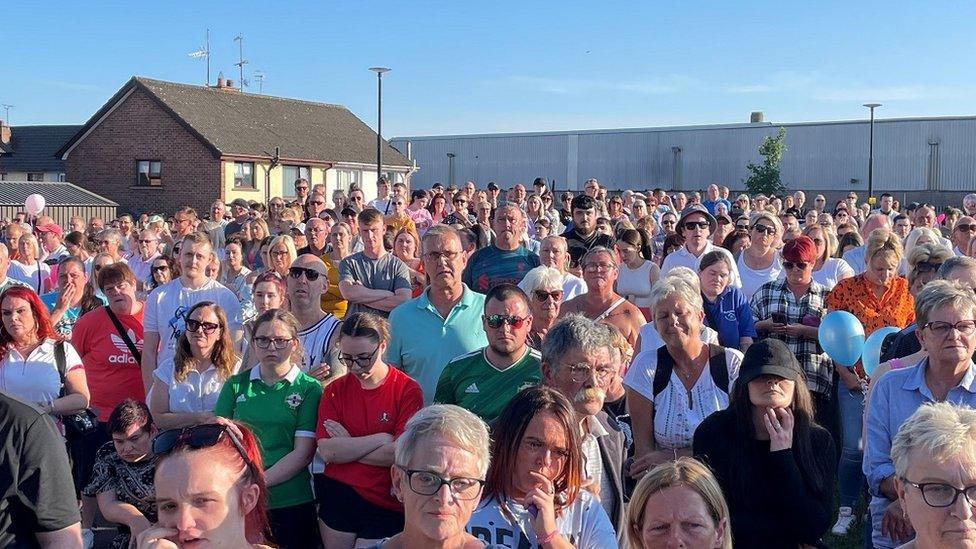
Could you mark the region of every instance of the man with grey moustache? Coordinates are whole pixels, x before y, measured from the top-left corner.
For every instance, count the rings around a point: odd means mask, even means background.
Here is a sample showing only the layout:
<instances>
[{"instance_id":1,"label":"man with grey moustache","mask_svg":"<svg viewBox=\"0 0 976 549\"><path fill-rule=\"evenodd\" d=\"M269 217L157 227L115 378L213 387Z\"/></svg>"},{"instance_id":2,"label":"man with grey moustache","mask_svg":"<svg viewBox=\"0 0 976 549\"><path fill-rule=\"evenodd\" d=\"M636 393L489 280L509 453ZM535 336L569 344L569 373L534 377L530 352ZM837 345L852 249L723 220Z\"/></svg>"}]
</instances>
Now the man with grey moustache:
<instances>
[{"instance_id":1,"label":"man with grey moustache","mask_svg":"<svg viewBox=\"0 0 976 549\"><path fill-rule=\"evenodd\" d=\"M580 315L569 315L556 323L547 333L542 343L542 363L543 383L562 394L573 403L574 409L580 419L584 480L583 487L600 500L618 534L623 532L624 502L623 471L626 458L624 435L614 418L610 418L603 410L607 388L616 373L612 358L612 343L610 327Z\"/></svg>"}]
</instances>

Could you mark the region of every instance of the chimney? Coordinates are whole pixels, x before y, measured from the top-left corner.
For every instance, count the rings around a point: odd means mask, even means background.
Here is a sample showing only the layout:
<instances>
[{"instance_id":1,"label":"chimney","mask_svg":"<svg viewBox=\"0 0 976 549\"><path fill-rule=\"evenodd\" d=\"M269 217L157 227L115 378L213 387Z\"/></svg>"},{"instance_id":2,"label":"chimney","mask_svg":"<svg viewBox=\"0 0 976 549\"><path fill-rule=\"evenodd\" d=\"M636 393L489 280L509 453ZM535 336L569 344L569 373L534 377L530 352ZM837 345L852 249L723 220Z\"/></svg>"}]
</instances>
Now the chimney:
<instances>
[{"instance_id":1,"label":"chimney","mask_svg":"<svg viewBox=\"0 0 976 549\"><path fill-rule=\"evenodd\" d=\"M225 87L225 78L221 75L217 77L217 82L216 86L218 89L221 88Z\"/></svg>"},{"instance_id":2,"label":"chimney","mask_svg":"<svg viewBox=\"0 0 976 549\"><path fill-rule=\"evenodd\" d=\"M753 111L750 116L750 123L756 124L764 122L764 115L762 111Z\"/></svg>"},{"instance_id":3,"label":"chimney","mask_svg":"<svg viewBox=\"0 0 976 549\"><path fill-rule=\"evenodd\" d=\"M0 143L5 144L9 144L11 139L11 128L4 120L0 119Z\"/></svg>"}]
</instances>

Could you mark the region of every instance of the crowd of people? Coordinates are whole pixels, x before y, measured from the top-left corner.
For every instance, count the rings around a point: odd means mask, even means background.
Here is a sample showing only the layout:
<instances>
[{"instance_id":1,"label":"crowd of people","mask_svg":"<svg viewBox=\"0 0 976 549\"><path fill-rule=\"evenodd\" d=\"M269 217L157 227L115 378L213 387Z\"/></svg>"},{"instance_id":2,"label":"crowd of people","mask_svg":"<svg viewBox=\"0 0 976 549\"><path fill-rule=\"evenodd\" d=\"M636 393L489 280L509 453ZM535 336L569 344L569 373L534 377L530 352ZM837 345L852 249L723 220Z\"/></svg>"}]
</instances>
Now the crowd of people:
<instances>
[{"instance_id":1,"label":"crowd of people","mask_svg":"<svg viewBox=\"0 0 976 549\"><path fill-rule=\"evenodd\" d=\"M976 544L976 193L965 197L961 208L897 203L889 193L862 204L854 191L830 207L822 195L732 195L714 183L704 193L611 191L591 178L580 193L555 194L544 179L503 189L496 183L414 189L380 178L373 201L359 188L332 191L299 178L292 197L213 204L205 215L185 206L170 215L123 215L113 220L71 218L64 228L49 216L6 220L0 241L0 533L2 547L92 547L96 523L114 525L110 547L455 548L771 548L826 547L826 534L845 535L864 524L867 547L963 548ZM832 311L850 311L868 334L889 328L874 368L841 365L825 352L817 333L822 320Z\"/></svg>"}]
</instances>

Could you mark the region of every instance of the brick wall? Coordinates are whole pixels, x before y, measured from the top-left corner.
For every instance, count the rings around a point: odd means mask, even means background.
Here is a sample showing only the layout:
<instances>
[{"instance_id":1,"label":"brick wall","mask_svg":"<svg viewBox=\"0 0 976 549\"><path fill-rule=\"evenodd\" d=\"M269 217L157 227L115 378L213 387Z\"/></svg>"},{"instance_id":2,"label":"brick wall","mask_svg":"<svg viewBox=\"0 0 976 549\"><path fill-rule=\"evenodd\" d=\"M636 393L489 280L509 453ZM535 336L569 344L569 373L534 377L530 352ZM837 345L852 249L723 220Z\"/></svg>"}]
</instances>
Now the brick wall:
<instances>
[{"instance_id":1,"label":"brick wall","mask_svg":"<svg viewBox=\"0 0 976 549\"><path fill-rule=\"evenodd\" d=\"M213 153L142 90L137 89L71 151L65 162L67 180L119 203L119 212L157 212L170 214L183 205L191 205L202 215L207 213L210 203L220 196L220 163ZM137 160L161 160L162 186L150 188L136 186Z\"/></svg>"}]
</instances>

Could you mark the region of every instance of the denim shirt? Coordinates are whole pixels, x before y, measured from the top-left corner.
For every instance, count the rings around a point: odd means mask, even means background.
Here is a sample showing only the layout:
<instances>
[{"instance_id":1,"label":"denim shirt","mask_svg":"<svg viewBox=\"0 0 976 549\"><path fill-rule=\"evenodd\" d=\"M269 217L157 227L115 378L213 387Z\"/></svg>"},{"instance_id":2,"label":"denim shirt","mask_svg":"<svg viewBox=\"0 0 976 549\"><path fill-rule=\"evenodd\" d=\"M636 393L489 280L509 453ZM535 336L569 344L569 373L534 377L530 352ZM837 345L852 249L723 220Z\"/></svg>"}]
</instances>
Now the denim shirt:
<instances>
[{"instance_id":1,"label":"denim shirt","mask_svg":"<svg viewBox=\"0 0 976 549\"><path fill-rule=\"evenodd\" d=\"M866 434L863 467L871 494L876 498L885 499L880 490L881 480L896 473L890 455L892 442L902 424L923 404L937 401L926 384L924 376L928 366L927 358L914 367L890 371L878 379L867 406L866 417ZM976 365L970 360L968 369L957 386L948 391L945 401L976 407Z\"/></svg>"}]
</instances>

